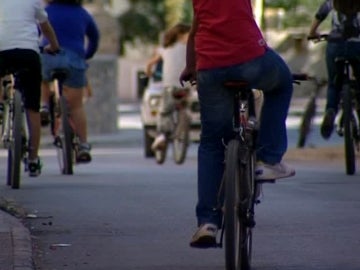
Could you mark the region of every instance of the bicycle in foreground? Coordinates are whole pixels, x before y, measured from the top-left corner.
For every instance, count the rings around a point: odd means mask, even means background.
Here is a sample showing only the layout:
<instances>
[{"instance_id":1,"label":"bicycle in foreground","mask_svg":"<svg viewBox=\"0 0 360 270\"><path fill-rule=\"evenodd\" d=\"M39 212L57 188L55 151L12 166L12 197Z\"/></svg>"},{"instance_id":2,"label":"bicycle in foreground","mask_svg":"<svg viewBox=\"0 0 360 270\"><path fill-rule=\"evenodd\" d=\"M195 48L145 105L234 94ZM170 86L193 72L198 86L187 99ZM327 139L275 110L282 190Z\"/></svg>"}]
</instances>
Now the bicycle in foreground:
<instances>
[{"instance_id":1,"label":"bicycle in foreground","mask_svg":"<svg viewBox=\"0 0 360 270\"><path fill-rule=\"evenodd\" d=\"M356 170L356 158L355 151L359 153L360 147L360 129L358 112L360 109L360 105L357 100L355 94L359 91L356 80L352 76L352 66L354 62L360 61L344 57L339 57L335 59L336 64L337 76L334 78L335 82L335 87L340 90L340 100L338 113L335 119L336 133L340 136L344 138L345 168L346 174L351 175L355 174ZM328 34L323 34L318 37L308 37L308 40L314 40L314 42L327 41Z\"/></svg>"},{"instance_id":2,"label":"bicycle in foreground","mask_svg":"<svg viewBox=\"0 0 360 270\"><path fill-rule=\"evenodd\" d=\"M53 145L56 147L59 167L62 174L71 175L73 174L73 168L77 161L76 159L79 143L78 137L74 131L75 130L71 121L69 107L65 98L62 93L62 85L67 76L68 72L66 69L54 69L52 73L52 78L53 90L50 96L49 101L50 132L54 139Z\"/></svg>"},{"instance_id":3,"label":"bicycle in foreground","mask_svg":"<svg viewBox=\"0 0 360 270\"><path fill-rule=\"evenodd\" d=\"M171 131L166 133L165 134L165 140L162 145L154 150L155 159L158 164L163 164L165 161L168 149L168 145L172 143L172 150L174 162L177 164L183 164L186 158L187 152L188 147L190 142L190 129L191 121L189 109L189 105L188 98L192 93L191 91L195 91L192 86L188 86L183 88L173 90L172 94L174 102L174 109L172 110L170 120Z\"/></svg>"},{"instance_id":4,"label":"bicycle in foreground","mask_svg":"<svg viewBox=\"0 0 360 270\"><path fill-rule=\"evenodd\" d=\"M260 203L259 195L260 196L262 184L269 183L275 183L276 179L262 180L255 180L256 174L255 168L256 164L256 144L258 129L257 115L260 110L255 105L254 96L258 90L251 89L246 81L227 81L224 86L235 93L234 98L233 127L234 137L227 144L225 150L225 167L221 186L219 192L219 206L223 212L223 219L220 240L217 246L222 247L225 240L225 261L227 270L251 270L253 228L255 227L255 205ZM294 83L300 80L304 80L303 75L293 74Z\"/></svg>"},{"instance_id":5,"label":"bicycle in foreground","mask_svg":"<svg viewBox=\"0 0 360 270\"><path fill-rule=\"evenodd\" d=\"M27 119L23 103L21 90L18 78L18 75L21 70L1 70L3 94L4 110L2 122L2 135L1 139L4 147L8 151L7 166L7 179L6 183L14 189L19 189L21 180L21 163L24 163L24 172L28 171L28 154L29 148L28 144L29 140L29 133Z\"/></svg>"}]
</instances>

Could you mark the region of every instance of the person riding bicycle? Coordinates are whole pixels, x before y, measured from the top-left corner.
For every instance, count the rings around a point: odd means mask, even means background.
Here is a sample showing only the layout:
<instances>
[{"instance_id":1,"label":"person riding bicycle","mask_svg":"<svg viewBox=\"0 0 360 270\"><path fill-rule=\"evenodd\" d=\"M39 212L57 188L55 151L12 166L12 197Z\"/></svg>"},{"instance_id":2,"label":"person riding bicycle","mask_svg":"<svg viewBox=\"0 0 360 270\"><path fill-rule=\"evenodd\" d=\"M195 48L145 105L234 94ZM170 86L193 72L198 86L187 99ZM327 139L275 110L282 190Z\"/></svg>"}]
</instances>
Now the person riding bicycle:
<instances>
[{"instance_id":1,"label":"person riding bicycle","mask_svg":"<svg viewBox=\"0 0 360 270\"><path fill-rule=\"evenodd\" d=\"M190 242L191 247L213 247L216 242L217 231L221 224L222 215L218 200L218 192L224 170L224 152L226 143L233 137L232 119L234 94L224 86L224 82L231 80L244 80L248 82L251 88L264 90L264 97L257 146L257 179L273 179L289 177L295 175L295 170L283 163L282 158L287 149L286 119L293 90L292 74L283 59L273 50L269 48L262 34L255 21L250 0L229 0L217 1L199 0L193 1L194 17L187 45L187 53L186 66L180 77L180 81L196 81L200 105L201 125L201 134L198 152L198 201L196 207L196 212L198 227Z\"/></svg>"},{"instance_id":2,"label":"person riding bicycle","mask_svg":"<svg viewBox=\"0 0 360 270\"><path fill-rule=\"evenodd\" d=\"M336 66L335 59L339 57L346 57L355 61L352 61L353 74L358 82L360 79L360 61L359 57L360 53L360 2L353 0L325 0L320 6L316 13L309 31L309 37L318 37L319 35L317 31L322 22L331 14L331 20L332 28L327 39L326 56L326 62L328 77L328 85L326 101L325 113L321 127L321 134L324 139L329 139L334 129L334 122L338 109L340 98L340 93L341 89L336 89L334 78L336 78ZM360 101L360 92L357 90L357 100Z\"/></svg>"},{"instance_id":3,"label":"person riding bicycle","mask_svg":"<svg viewBox=\"0 0 360 270\"><path fill-rule=\"evenodd\" d=\"M166 139L166 133L171 132L172 128L171 114L174 108L174 101L173 94L178 90L183 89L178 79L179 75L184 67L185 66L186 46L189 30L190 32L190 26L182 23L179 23L167 30L164 36L163 48L159 50L157 56L153 57L148 64L147 69L148 77L150 74L151 67L161 61L163 62L163 74L162 72L163 88L162 97L159 112L157 116L157 135L151 147L153 151L164 146Z\"/></svg>"},{"instance_id":4,"label":"person riding bicycle","mask_svg":"<svg viewBox=\"0 0 360 270\"><path fill-rule=\"evenodd\" d=\"M20 83L27 116L30 136L28 164L29 176L36 177L41 173L41 161L38 154L41 134L40 115L39 111L40 107L41 81L41 65L39 53L39 30L49 41L48 45L44 48L46 52L54 53L59 51L59 46L56 36L52 27L48 20L47 13L43 8L40 0L0 0L0 76L2 77L6 71L14 71L19 72L18 78Z\"/></svg>"},{"instance_id":5,"label":"person riding bicycle","mask_svg":"<svg viewBox=\"0 0 360 270\"><path fill-rule=\"evenodd\" d=\"M42 118L48 118L48 103L50 92L51 73L54 68L64 68L68 70L67 76L63 84L63 93L68 103L70 111L70 117L74 127L76 127L75 131L79 138L80 143L76 158L77 162L86 163L91 161L91 155L90 153L91 147L87 140L87 121L83 103L84 90L87 85L86 73L87 67L86 61L94 56L98 48L99 40L100 36L98 28L93 18L82 6L82 0L53 0L48 3L46 8L51 22L58 37L61 48L61 52L56 55L42 54L43 73L42 94ZM45 38L41 41L43 45L48 44L49 40Z\"/></svg>"}]
</instances>

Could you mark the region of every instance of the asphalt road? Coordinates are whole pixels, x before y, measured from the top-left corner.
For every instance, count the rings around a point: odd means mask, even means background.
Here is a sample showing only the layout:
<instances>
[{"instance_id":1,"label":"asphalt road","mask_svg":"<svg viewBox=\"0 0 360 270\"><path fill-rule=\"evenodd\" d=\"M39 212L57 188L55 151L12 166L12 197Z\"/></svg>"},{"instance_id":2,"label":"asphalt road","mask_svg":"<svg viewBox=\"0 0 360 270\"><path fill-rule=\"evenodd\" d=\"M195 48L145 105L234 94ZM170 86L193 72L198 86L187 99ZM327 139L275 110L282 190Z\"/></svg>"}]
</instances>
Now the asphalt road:
<instances>
[{"instance_id":1,"label":"asphalt road","mask_svg":"<svg viewBox=\"0 0 360 270\"><path fill-rule=\"evenodd\" d=\"M42 176L36 179L25 176L21 190L11 190L4 185L0 186L1 194L29 217L25 221L32 234L35 250L36 269L47 270L137 270L224 269L224 249L200 250L189 248L188 243L196 225L194 210L196 199L196 145L192 145L186 163L180 167L169 160L162 166L156 165L153 159L144 159L142 148L138 146L104 148L94 147L94 163L76 167L74 176L63 176L59 174L56 158L52 149L42 151L45 163ZM257 225L254 232L254 247L253 260L254 270L360 270L360 240L359 189L360 181L359 176L344 176L342 162L336 161L317 162L298 161L288 160L298 170L295 177L264 186L262 202L256 208ZM3 153L0 157L0 171L5 173L5 158Z\"/></svg>"},{"instance_id":2,"label":"asphalt road","mask_svg":"<svg viewBox=\"0 0 360 270\"><path fill-rule=\"evenodd\" d=\"M74 176L60 176L54 149L42 149L41 153L45 164L41 178L24 177L20 190L11 190L5 184L0 186L1 197L22 216L32 235L34 250L34 262L37 270L179 270L224 269L224 249L199 250L190 248L188 243L196 225L194 209L196 201L196 143L191 146L186 163L178 167L170 159L162 166L157 165L154 160L143 158L142 132L139 128L138 115L127 111L119 121L119 126L128 128L107 136L92 136L94 163L76 167ZM359 190L360 180L359 175L345 176L339 148L341 138L324 141L319 137L318 126L314 127L309 148L301 150L294 149L297 140L296 119L288 118L289 150L286 160L296 168L297 173L295 177L264 186L262 201L256 208L256 225L254 235L253 270L360 270L360 241ZM4 180L5 175L6 153L0 150L0 171Z\"/></svg>"}]
</instances>

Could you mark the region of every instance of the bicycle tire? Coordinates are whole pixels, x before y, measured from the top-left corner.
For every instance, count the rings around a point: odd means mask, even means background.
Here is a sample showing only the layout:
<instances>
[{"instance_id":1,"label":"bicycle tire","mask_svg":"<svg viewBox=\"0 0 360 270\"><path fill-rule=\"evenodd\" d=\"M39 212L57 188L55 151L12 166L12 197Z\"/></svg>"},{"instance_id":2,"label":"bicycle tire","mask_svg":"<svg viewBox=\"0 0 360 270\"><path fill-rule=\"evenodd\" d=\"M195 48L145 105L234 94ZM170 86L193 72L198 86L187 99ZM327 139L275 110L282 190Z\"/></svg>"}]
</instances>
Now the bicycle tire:
<instances>
[{"instance_id":1,"label":"bicycle tire","mask_svg":"<svg viewBox=\"0 0 360 270\"><path fill-rule=\"evenodd\" d=\"M343 113L344 140L345 154L345 164L346 174L350 175L354 174L356 169L355 166L355 142L353 136L353 129L352 100L351 89L349 85L345 84L343 87L342 99Z\"/></svg>"},{"instance_id":2,"label":"bicycle tire","mask_svg":"<svg viewBox=\"0 0 360 270\"><path fill-rule=\"evenodd\" d=\"M22 143L22 118L23 114L22 109L22 99L21 94L17 89L14 93L13 116L12 114L13 120L12 118L13 123L12 128L12 139L8 157L8 162L11 161L8 167L11 179L11 187L14 189L19 189L20 185L21 171L22 149L23 144Z\"/></svg>"},{"instance_id":3,"label":"bicycle tire","mask_svg":"<svg viewBox=\"0 0 360 270\"><path fill-rule=\"evenodd\" d=\"M315 97L312 97L308 103L303 114L302 120L299 129L299 136L297 146L299 148L303 148L305 145L308 139L309 134L310 134L312 122L316 112L316 104Z\"/></svg>"},{"instance_id":4,"label":"bicycle tire","mask_svg":"<svg viewBox=\"0 0 360 270\"><path fill-rule=\"evenodd\" d=\"M190 121L189 117L184 109L181 111L177 112L178 119L174 133L173 140L172 139L173 147L173 158L175 163L180 165L184 163L186 156L189 143Z\"/></svg>"},{"instance_id":5,"label":"bicycle tire","mask_svg":"<svg viewBox=\"0 0 360 270\"><path fill-rule=\"evenodd\" d=\"M73 155L74 155L72 141L73 134L69 121L69 111L68 107L67 102L64 96L61 96L60 99L61 121L62 128L61 143L62 154L63 164L63 168L60 168L63 174L70 175L74 174L73 173L73 160L74 162Z\"/></svg>"},{"instance_id":6,"label":"bicycle tire","mask_svg":"<svg viewBox=\"0 0 360 270\"><path fill-rule=\"evenodd\" d=\"M154 153L152 149L151 148L152 143L154 142L154 138L149 134L149 131L152 129L148 127L144 127L143 129L144 147L144 154L145 158L147 158L154 157Z\"/></svg>"},{"instance_id":7,"label":"bicycle tire","mask_svg":"<svg viewBox=\"0 0 360 270\"><path fill-rule=\"evenodd\" d=\"M167 138L163 145L160 149L156 149L154 152L155 159L157 163L158 164L160 165L164 163L166 159L168 145L168 141Z\"/></svg>"},{"instance_id":8,"label":"bicycle tire","mask_svg":"<svg viewBox=\"0 0 360 270\"><path fill-rule=\"evenodd\" d=\"M50 125L50 129L52 136L55 136L56 134L55 128L56 118L56 114L55 110L56 106L55 94L53 93L52 92L49 98L49 111Z\"/></svg>"},{"instance_id":9,"label":"bicycle tire","mask_svg":"<svg viewBox=\"0 0 360 270\"><path fill-rule=\"evenodd\" d=\"M246 224L244 217L244 208L241 206L244 199L250 196L248 188L246 186L248 183L249 172L246 170L251 168L240 164L240 158L239 154L240 148L239 140L231 140L228 145L225 158L225 166L224 177L225 189L224 210L225 242L225 252L226 270L250 270L251 256L252 234L251 229ZM245 187L242 190L241 187Z\"/></svg>"},{"instance_id":10,"label":"bicycle tire","mask_svg":"<svg viewBox=\"0 0 360 270\"><path fill-rule=\"evenodd\" d=\"M7 103L4 109L3 119L2 126L2 136L3 142L2 140L3 146L6 150L7 149L8 154L7 157L7 167L6 180L6 184L11 187L12 177L11 171L12 165L11 166L12 155L12 151L10 151L9 142L8 143L8 138L4 139L4 135L6 131L7 135L8 136L9 136L11 127L10 126L10 120L11 122L13 118L13 114L14 113L10 112L10 105Z\"/></svg>"}]
</instances>

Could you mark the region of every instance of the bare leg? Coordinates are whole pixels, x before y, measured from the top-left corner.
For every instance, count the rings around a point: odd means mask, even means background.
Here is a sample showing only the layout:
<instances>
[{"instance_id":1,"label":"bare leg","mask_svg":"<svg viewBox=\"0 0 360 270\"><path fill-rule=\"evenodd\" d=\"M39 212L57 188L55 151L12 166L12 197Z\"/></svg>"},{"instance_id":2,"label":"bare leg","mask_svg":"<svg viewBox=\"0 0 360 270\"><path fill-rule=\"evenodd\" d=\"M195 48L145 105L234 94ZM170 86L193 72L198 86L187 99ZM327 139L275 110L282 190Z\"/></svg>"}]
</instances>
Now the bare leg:
<instances>
[{"instance_id":1,"label":"bare leg","mask_svg":"<svg viewBox=\"0 0 360 270\"><path fill-rule=\"evenodd\" d=\"M75 132L79 137L81 143L83 143L87 142L87 121L85 112L83 104L83 95L84 91L81 87L81 89L64 86L63 89L63 93L68 103L70 111L71 119L73 123L73 124L76 128Z\"/></svg>"},{"instance_id":2,"label":"bare leg","mask_svg":"<svg viewBox=\"0 0 360 270\"><path fill-rule=\"evenodd\" d=\"M41 105L47 105L47 107L49 102L51 91L50 84L52 83L48 82L42 82L41 87Z\"/></svg>"},{"instance_id":3,"label":"bare leg","mask_svg":"<svg viewBox=\"0 0 360 270\"><path fill-rule=\"evenodd\" d=\"M27 113L29 130L30 138L30 144L29 159L31 160L35 160L38 156L39 147L40 143L41 132L40 117L40 113L29 109L26 110Z\"/></svg>"}]
</instances>

